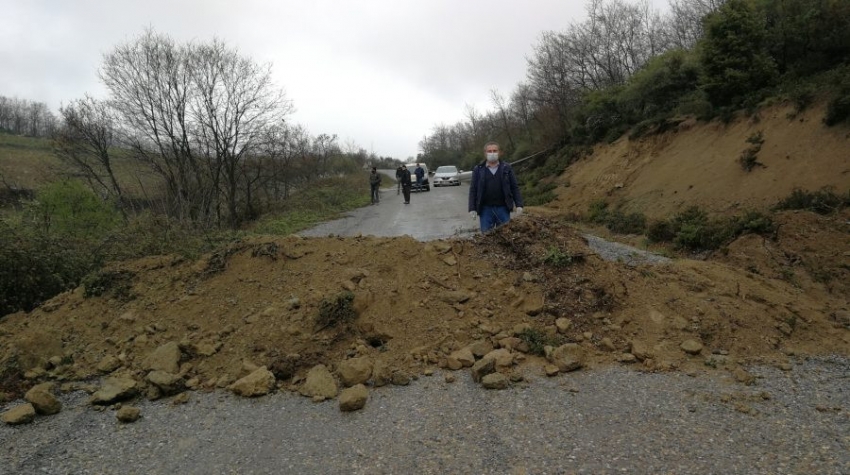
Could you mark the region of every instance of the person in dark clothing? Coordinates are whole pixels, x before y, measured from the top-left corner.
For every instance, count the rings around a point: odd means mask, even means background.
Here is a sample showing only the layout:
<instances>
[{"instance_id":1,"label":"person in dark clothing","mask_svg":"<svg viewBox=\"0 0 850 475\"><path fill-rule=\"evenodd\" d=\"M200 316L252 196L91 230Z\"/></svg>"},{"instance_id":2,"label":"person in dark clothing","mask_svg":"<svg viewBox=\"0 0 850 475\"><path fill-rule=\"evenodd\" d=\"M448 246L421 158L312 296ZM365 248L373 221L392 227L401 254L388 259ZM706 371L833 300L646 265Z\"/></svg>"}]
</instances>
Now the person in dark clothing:
<instances>
[{"instance_id":1,"label":"person in dark clothing","mask_svg":"<svg viewBox=\"0 0 850 475\"><path fill-rule=\"evenodd\" d=\"M481 230L485 232L497 226L505 224L510 220L510 214L513 210L516 217L523 212L523 203L516 177L510 165L499 160L500 152L498 142L489 142L484 146L485 160L473 169L469 193L468 210L473 219L478 218Z\"/></svg>"},{"instance_id":2,"label":"person in dark clothing","mask_svg":"<svg viewBox=\"0 0 850 475\"><path fill-rule=\"evenodd\" d=\"M425 172L423 168L417 163L417 166L414 172L414 173L416 177L416 182L418 186L421 186L424 179Z\"/></svg>"},{"instance_id":3,"label":"person in dark clothing","mask_svg":"<svg viewBox=\"0 0 850 475\"><path fill-rule=\"evenodd\" d=\"M410 198L412 182L411 175L410 171L403 164L400 178L400 182L402 191L404 198L404 204L410 204Z\"/></svg>"},{"instance_id":4,"label":"person in dark clothing","mask_svg":"<svg viewBox=\"0 0 850 475\"><path fill-rule=\"evenodd\" d=\"M396 170L396 174L397 188L397 195L400 194L401 190L401 182L402 166L398 166Z\"/></svg>"},{"instance_id":5,"label":"person in dark clothing","mask_svg":"<svg viewBox=\"0 0 850 475\"><path fill-rule=\"evenodd\" d=\"M381 183L381 176L377 171L376 167L372 167L369 179L370 180L371 194L371 203L376 205L379 201L379 190Z\"/></svg>"}]
</instances>

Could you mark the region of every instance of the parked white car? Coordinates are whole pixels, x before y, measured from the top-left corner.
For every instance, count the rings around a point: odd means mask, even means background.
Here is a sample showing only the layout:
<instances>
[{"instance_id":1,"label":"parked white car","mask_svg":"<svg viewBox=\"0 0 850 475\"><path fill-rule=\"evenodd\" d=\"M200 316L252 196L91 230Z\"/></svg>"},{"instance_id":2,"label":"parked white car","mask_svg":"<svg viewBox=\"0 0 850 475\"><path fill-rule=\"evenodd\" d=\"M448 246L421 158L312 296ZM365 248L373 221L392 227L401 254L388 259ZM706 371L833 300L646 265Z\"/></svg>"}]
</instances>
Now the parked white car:
<instances>
[{"instance_id":1,"label":"parked white car","mask_svg":"<svg viewBox=\"0 0 850 475\"><path fill-rule=\"evenodd\" d=\"M423 163L410 163L405 166L411 174L412 184L411 191L415 192L430 191L430 173L427 165ZM424 171L424 175L422 184L417 184L415 173L417 166L421 166Z\"/></svg>"},{"instance_id":2,"label":"parked white car","mask_svg":"<svg viewBox=\"0 0 850 475\"><path fill-rule=\"evenodd\" d=\"M432 183L434 187L441 186L460 186L460 173L457 167L453 166L441 166L436 169Z\"/></svg>"}]
</instances>

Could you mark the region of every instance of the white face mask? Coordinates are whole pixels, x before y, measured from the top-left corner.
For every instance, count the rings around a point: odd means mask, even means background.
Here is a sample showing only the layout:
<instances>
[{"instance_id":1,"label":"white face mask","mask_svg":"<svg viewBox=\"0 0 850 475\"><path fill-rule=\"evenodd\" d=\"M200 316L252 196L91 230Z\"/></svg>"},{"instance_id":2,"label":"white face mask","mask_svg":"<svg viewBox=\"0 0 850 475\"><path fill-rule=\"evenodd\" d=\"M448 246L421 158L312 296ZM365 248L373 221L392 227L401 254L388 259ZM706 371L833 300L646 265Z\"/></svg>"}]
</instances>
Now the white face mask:
<instances>
[{"instance_id":1,"label":"white face mask","mask_svg":"<svg viewBox=\"0 0 850 475\"><path fill-rule=\"evenodd\" d=\"M498 161L499 156L499 152L488 152L490 153L486 153L486 160L491 163L494 162Z\"/></svg>"}]
</instances>

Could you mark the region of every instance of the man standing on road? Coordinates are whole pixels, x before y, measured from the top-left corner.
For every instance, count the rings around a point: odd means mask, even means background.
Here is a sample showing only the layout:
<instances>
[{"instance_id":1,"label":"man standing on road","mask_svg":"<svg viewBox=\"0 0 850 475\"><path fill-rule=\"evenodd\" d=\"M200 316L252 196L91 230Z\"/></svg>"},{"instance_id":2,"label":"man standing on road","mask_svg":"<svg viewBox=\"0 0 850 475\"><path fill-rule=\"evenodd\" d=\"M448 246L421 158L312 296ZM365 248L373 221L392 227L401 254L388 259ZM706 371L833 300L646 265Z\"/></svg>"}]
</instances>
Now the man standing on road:
<instances>
[{"instance_id":1,"label":"man standing on road","mask_svg":"<svg viewBox=\"0 0 850 475\"><path fill-rule=\"evenodd\" d=\"M473 219L478 218L482 233L494 228L510 221L510 212L515 210L515 215L519 216L523 211L523 202L515 175L510 165L499 160L500 152L498 143L490 141L484 147L485 161L477 165L473 170L470 186L468 210Z\"/></svg>"},{"instance_id":2,"label":"man standing on road","mask_svg":"<svg viewBox=\"0 0 850 475\"><path fill-rule=\"evenodd\" d=\"M369 179L370 179L371 195L371 203L376 205L379 201L379 190L381 183L381 176L377 171L376 167L372 167Z\"/></svg>"},{"instance_id":3,"label":"man standing on road","mask_svg":"<svg viewBox=\"0 0 850 475\"><path fill-rule=\"evenodd\" d=\"M396 174L397 188L397 195L399 195L401 191L401 182L402 166L398 166L396 170Z\"/></svg>"},{"instance_id":4,"label":"man standing on road","mask_svg":"<svg viewBox=\"0 0 850 475\"><path fill-rule=\"evenodd\" d=\"M410 204L410 196L412 183L410 171L403 164L400 176L400 182L402 190L404 197L404 204Z\"/></svg>"},{"instance_id":5,"label":"man standing on road","mask_svg":"<svg viewBox=\"0 0 850 475\"><path fill-rule=\"evenodd\" d=\"M418 186L421 186L423 182L425 173L424 170L419 163L417 163L417 167L414 172L414 173L416 177L416 181Z\"/></svg>"}]
</instances>

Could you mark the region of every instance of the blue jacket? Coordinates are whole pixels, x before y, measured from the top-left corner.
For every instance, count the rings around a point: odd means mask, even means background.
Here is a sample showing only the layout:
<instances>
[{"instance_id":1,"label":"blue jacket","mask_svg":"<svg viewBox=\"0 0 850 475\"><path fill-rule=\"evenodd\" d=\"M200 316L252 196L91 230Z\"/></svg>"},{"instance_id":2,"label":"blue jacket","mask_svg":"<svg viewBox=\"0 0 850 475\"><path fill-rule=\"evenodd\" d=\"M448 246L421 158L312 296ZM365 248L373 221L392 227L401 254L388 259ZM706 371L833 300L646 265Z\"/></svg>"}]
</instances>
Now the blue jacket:
<instances>
[{"instance_id":1,"label":"blue jacket","mask_svg":"<svg viewBox=\"0 0 850 475\"><path fill-rule=\"evenodd\" d=\"M501 161L495 176L500 179L508 210L512 211L516 207L523 207L523 203L516 177L510 164ZM472 211L481 212L481 203L484 186L485 173L491 173L487 168L486 162L482 162L473 169L469 194L469 198L468 211Z\"/></svg>"}]
</instances>

